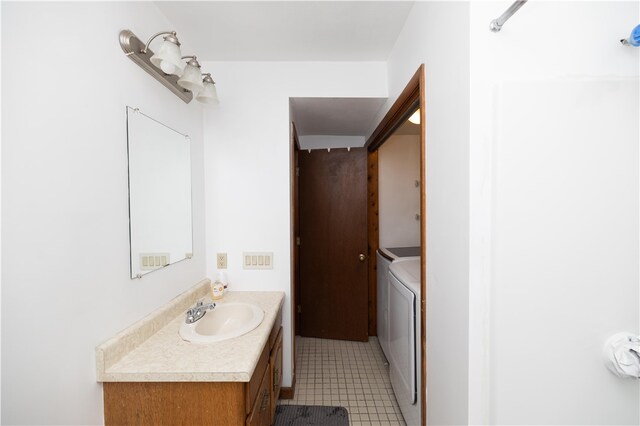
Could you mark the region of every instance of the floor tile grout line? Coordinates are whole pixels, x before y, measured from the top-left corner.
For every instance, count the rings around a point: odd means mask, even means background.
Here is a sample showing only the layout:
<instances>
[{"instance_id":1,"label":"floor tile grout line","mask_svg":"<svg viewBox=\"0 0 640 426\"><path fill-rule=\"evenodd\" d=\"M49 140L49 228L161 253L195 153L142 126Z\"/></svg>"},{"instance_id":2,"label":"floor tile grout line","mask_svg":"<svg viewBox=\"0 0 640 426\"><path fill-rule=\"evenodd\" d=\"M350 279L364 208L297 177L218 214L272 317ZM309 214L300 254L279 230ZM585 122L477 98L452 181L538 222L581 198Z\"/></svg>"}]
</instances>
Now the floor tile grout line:
<instances>
[{"instance_id":1,"label":"floor tile grout line","mask_svg":"<svg viewBox=\"0 0 640 426\"><path fill-rule=\"evenodd\" d=\"M369 342L357 342L309 338L296 336L296 352L297 378L296 391L293 400L278 401L279 404L287 404L344 406L348 411L352 425L380 424L401 426L405 424L390 383L388 365L376 337L371 337Z\"/></svg>"}]
</instances>

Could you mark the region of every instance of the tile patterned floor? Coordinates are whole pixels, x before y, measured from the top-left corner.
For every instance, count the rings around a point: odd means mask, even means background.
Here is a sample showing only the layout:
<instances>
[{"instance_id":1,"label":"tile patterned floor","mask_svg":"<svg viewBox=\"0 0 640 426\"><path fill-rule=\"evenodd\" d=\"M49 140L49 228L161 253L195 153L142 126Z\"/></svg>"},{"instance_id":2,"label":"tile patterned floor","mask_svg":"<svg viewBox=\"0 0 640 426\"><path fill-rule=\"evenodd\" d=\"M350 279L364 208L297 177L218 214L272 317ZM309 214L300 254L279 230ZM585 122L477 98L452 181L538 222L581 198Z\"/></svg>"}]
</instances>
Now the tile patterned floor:
<instances>
[{"instance_id":1,"label":"tile patterned floor","mask_svg":"<svg viewBox=\"0 0 640 426\"><path fill-rule=\"evenodd\" d=\"M280 400L279 404L343 406L349 411L350 426L378 425L404 426L405 424L390 383L388 365L376 337L370 337L369 342L357 342L296 337L296 384L294 400Z\"/></svg>"}]
</instances>

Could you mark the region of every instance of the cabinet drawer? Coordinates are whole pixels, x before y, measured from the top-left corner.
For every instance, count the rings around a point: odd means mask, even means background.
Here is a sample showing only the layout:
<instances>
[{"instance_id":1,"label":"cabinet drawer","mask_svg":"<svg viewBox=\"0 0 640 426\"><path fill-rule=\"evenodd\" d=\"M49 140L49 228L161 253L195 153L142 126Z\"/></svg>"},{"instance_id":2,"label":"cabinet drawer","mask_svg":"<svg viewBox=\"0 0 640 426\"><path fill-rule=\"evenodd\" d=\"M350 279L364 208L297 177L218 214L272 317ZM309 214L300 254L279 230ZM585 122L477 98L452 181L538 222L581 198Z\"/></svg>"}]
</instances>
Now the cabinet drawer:
<instances>
[{"instance_id":1,"label":"cabinet drawer","mask_svg":"<svg viewBox=\"0 0 640 426\"><path fill-rule=\"evenodd\" d=\"M246 420L246 426L269 426L271 423L271 417L270 410L271 406L270 385L270 381L269 377L270 373L270 369L267 368L261 378L261 385L258 390L257 397L251 411Z\"/></svg>"}]
</instances>

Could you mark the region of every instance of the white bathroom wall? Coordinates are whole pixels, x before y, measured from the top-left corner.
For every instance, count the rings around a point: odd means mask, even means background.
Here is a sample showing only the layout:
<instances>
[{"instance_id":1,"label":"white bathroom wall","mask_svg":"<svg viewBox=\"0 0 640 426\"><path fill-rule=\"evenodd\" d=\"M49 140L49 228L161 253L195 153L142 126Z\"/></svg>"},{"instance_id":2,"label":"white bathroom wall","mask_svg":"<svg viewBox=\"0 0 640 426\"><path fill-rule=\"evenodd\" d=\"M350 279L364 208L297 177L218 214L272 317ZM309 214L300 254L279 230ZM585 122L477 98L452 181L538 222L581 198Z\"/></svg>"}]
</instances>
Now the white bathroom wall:
<instances>
[{"instance_id":1,"label":"white bathroom wall","mask_svg":"<svg viewBox=\"0 0 640 426\"><path fill-rule=\"evenodd\" d=\"M118 43L118 32L127 27L143 38L171 26L151 2L107 2L24 3L2 2L2 420L3 424L102 424L102 387L95 382L94 347L205 277L202 111L198 103L185 104L125 56ZM125 105L131 105L192 135L194 257L136 280L130 280Z\"/></svg>"},{"instance_id":2,"label":"white bathroom wall","mask_svg":"<svg viewBox=\"0 0 640 426\"><path fill-rule=\"evenodd\" d=\"M206 181L208 274L215 275L215 252L228 252L228 276L231 290L271 290L284 291L286 295L283 311L284 341L284 370L283 387L291 386L292 345L290 281L291 268L290 255L290 132L289 97L386 97L386 65L382 62L206 62L203 66L211 70L216 79L221 103L205 116L204 130L205 146L205 175ZM269 251L274 253L272 270L242 270L242 251Z\"/></svg>"},{"instance_id":3,"label":"white bathroom wall","mask_svg":"<svg viewBox=\"0 0 640 426\"><path fill-rule=\"evenodd\" d=\"M639 22L639 2L528 2L497 34L489 32L488 24L512 3L505 1L471 3L471 66L470 255L470 422L474 424L639 424L639 383L614 378L604 367L601 353L605 338L617 331L640 332L638 273L638 232L639 50L622 46L619 42Z\"/></svg>"},{"instance_id":4,"label":"white bathroom wall","mask_svg":"<svg viewBox=\"0 0 640 426\"><path fill-rule=\"evenodd\" d=\"M468 303L469 285L468 276L469 122L469 6L468 2L429 1L416 2L388 60L389 98L392 103L404 88L421 63L425 63L426 83L426 177L427 299L427 421L431 425L462 424L467 423L468 353Z\"/></svg>"},{"instance_id":5,"label":"white bathroom wall","mask_svg":"<svg viewBox=\"0 0 640 426\"><path fill-rule=\"evenodd\" d=\"M413 135L393 135L381 146L378 152L378 171L379 241L380 247L403 247L420 245L420 222L416 215L420 213L420 186L414 184L420 180L420 137Z\"/></svg>"}]
</instances>

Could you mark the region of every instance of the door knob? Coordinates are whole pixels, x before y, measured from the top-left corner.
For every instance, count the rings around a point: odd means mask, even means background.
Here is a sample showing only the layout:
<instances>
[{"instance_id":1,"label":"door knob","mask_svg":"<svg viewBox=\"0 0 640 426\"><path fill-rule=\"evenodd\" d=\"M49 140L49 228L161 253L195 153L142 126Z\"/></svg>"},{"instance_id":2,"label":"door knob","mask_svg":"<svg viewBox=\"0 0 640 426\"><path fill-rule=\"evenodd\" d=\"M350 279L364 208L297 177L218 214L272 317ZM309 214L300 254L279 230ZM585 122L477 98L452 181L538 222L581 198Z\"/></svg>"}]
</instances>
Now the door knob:
<instances>
[{"instance_id":1,"label":"door knob","mask_svg":"<svg viewBox=\"0 0 640 426\"><path fill-rule=\"evenodd\" d=\"M359 253L359 259L362 263L366 258L366 256L365 255L361 253L360 255Z\"/></svg>"}]
</instances>

